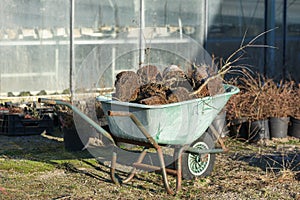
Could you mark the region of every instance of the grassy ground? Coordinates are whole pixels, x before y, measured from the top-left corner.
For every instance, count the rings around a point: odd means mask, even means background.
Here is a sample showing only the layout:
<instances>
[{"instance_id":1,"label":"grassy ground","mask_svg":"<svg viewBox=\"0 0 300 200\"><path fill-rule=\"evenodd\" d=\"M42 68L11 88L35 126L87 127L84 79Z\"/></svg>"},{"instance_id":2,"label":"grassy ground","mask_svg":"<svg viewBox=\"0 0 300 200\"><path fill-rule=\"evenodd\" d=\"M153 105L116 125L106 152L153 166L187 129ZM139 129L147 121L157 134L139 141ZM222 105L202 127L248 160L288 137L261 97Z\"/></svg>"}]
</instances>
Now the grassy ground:
<instances>
[{"instance_id":1,"label":"grassy ground","mask_svg":"<svg viewBox=\"0 0 300 200\"><path fill-rule=\"evenodd\" d=\"M188 181L184 180L182 184L182 190L175 196L171 196L166 193L159 174L143 172L138 174L130 183L119 186L113 184L109 175L110 166L98 162L87 152L67 152L64 148L63 139L58 135L57 137L42 135L17 137L0 136L0 199L94 199L300 199L300 140L293 138L269 141L263 144L249 144L230 139L225 140L231 151L225 154L218 154L214 170L211 176ZM174 188L176 183L174 178L170 176L170 184Z\"/></svg>"}]
</instances>

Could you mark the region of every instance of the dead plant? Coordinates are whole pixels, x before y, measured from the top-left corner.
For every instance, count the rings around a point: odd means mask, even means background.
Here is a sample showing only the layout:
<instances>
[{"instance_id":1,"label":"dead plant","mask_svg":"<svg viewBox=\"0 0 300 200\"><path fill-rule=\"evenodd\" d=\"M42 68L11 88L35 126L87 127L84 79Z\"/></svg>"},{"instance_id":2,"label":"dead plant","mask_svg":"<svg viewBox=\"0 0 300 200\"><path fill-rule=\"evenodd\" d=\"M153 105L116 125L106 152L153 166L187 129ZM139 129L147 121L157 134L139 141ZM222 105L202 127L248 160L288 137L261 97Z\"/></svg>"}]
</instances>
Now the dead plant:
<instances>
[{"instance_id":1,"label":"dead plant","mask_svg":"<svg viewBox=\"0 0 300 200\"><path fill-rule=\"evenodd\" d=\"M292 81L285 81L281 80L278 84L272 79L266 77L259 73L253 73L243 69L243 76L238 79L229 81L231 84L235 85L240 88L241 92L230 99L227 105L228 115L229 119L245 118L249 121L261 120L266 119L270 117L287 117L293 114L300 117L300 107L299 109L300 102L299 91L294 89L296 84Z\"/></svg>"},{"instance_id":2,"label":"dead plant","mask_svg":"<svg viewBox=\"0 0 300 200\"><path fill-rule=\"evenodd\" d=\"M292 114L293 104L292 94L293 90L294 82L292 81L285 81L281 80L278 84L275 81L271 80L267 83L267 87L268 89L266 94L268 104L266 105L268 110L269 110L269 116L272 117L287 117L291 115Z\"/></svg>"},{"instance_id":3,"label":"dead plant","mask_svg":"<svg viewBox=\"0 0 300 200\"><path fill-rule=\"evenodd\" d=\"M300 120L300 83L296 86L295 84L293 91L292 89L291 98L291 108L292 106L291 116L295 118L296 119Z\"/></svg>"},{"instance_id":4,"label":"dead plant","mask_svg":"<svg viewBox=\"0 0 300 200\"><path fill-rule=\"evenodd\" d=\"M268 109L267 105L269 104L267 96L268 96L268 83L272 81L272 80L265 77L258 72L254 73L247 70L242 70L243 76L237 79L233 79L229 81L231 84L235 85L240 88L241 92L239 94L235 95L231 98L227 104L227 116L229 120L232 120L242 118L246 119L248 121L262 120L268 118Z\"/></svg>"}]
</instances>

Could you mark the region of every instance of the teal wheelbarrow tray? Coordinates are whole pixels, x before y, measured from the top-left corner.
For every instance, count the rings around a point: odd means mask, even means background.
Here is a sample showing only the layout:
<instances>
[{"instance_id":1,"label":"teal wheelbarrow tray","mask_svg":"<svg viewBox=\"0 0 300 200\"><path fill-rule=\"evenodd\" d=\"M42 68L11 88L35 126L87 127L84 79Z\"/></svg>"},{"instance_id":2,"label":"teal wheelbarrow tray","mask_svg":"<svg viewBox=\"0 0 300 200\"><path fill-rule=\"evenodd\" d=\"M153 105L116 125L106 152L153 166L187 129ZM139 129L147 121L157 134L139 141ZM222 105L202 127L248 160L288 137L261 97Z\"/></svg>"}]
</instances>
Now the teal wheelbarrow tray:
<instances>
[{"instance_id":1,"label":"teal wheelbarrow tray","mask_svg":"<svg viewBox=\"0 0 300 200\"><path fill-rule=\"evenodd\" d=\"M145 105L134 103L115 101L111 95L97 97L96 100L101 102L103 110L108 120L109 132L91 119L74 106L64 101L47 99L42 98L38 100L44 103L51 104L64 105L69 107L85 121L110 140L115 147L112 156L110 173L112 181L117 184L129 182L135 175L138 169L143 169L156 171L160 171L162 175L165 189L170 194L174 194L181 189L182 178L189 179L199 176L209 175L213 168L216 153L228 151L215 128L211 125L214 119L224 107L231 96L239 92L237 87L230 85L224 85L226 92L222 94L181 102L163 105ZM138 145L143 147L136 162L132 163L132 170L127 178L123 180L119 180L116 176L117 151L119 142ZM175 169L166 167L164 156L162 149L163 145L174 148ZM159 166L155 166L143 163L144 158L150 148L155 150L159 159ZM168 180L167 173L176 176L176 187L175 191L170 188ZM222 148L216 149L213 137L217 139Z\"/></svg>"}]
</instances>

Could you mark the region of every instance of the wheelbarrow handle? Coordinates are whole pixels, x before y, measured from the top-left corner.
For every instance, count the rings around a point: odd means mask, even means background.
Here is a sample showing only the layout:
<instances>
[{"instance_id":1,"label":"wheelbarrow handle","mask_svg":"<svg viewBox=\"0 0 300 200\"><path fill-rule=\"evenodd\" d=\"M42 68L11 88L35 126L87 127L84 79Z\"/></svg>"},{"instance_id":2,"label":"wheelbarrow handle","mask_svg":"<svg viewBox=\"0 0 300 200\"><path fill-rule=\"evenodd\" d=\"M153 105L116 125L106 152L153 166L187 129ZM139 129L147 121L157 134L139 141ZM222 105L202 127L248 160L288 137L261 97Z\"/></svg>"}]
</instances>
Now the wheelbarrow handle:
<instances>
[{"instance_id":1,"label":"wheelbarrow handle","mask_svg":"<svg viewBox=\"0 0 300 200\"><path fill-rule=\"evenodd\" d=\"M114 140L111 135L98 124L91 119L75 106L67 102L59 100L56 100L44 98L39 98L38 101L40 103L44 103L52 105L64 105L70 108L73 112L77 114L85 121L98 131L101 133L113 143L113 145L116 145Z\"/></svg>"}]
</instances>

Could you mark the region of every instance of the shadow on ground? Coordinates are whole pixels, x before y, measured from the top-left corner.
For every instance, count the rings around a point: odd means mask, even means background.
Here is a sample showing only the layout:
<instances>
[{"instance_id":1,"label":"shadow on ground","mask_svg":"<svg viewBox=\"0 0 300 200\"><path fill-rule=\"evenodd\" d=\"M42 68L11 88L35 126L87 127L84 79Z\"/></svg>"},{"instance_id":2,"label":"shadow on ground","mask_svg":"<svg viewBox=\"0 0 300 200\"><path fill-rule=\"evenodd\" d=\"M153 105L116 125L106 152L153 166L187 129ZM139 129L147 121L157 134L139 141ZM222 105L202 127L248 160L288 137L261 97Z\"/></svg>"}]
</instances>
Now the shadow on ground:
<instances>
[{"instance_id":1,"label":"shadow on ground","mask_svg":"<svg viewBox=\"0 0 300 200\"><path fill-rule=\"evenodd\" d=\"M274 151L273 153L253 154L255 153L246 155L241 153L235 153L235 154L231 156L231 159L248 163L251 166L258 167L267 172L278 173L284 171L291 171L295 173L295 178L296 180L300 180L300 156L299 152L295 151L281 151L283 152Z\"/></svg>"}]
</instances>

